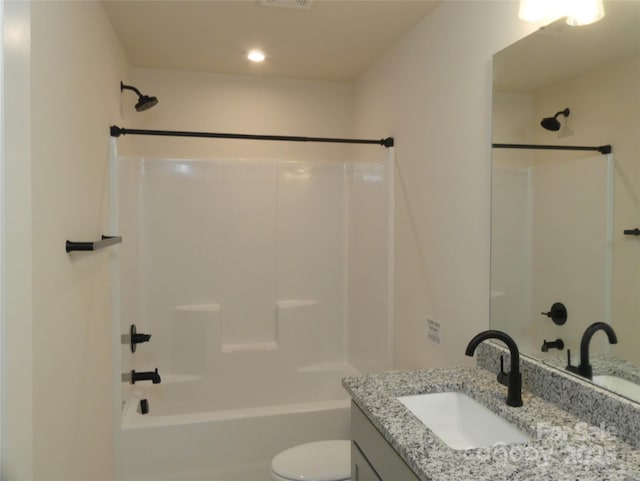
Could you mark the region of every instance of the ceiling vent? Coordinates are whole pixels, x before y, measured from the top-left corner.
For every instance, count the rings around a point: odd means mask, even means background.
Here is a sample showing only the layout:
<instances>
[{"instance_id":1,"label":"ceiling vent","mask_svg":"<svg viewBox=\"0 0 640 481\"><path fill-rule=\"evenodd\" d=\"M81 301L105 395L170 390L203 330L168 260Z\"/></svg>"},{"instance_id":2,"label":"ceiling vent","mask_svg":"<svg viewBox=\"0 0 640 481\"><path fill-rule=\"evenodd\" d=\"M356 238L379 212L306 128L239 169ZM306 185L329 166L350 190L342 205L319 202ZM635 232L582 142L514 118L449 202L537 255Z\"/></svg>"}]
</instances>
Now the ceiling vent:
<instances>
[{"instance_id":1,"label":"ceiling vent","mask_svg":"<svg viewBox=\"0 0 640 481\"><path fill-rule=\"evenodd\" d=\"M311 6L313 0L259 0L259 3L261 6L276 7L295 9L304 10L309 10Z\"/></svg>"}]
</instances>

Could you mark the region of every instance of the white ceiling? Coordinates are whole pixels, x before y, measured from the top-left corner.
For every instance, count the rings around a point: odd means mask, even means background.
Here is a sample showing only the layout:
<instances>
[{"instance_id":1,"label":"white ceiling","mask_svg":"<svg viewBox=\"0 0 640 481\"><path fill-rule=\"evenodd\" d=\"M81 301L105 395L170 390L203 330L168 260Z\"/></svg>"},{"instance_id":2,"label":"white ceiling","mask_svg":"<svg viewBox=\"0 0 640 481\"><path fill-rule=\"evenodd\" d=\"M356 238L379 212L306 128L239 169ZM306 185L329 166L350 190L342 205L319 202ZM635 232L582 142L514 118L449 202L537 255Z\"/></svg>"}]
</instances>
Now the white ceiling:
<instances>
[{"instance_id":1,"label":"white ceiling","mask_svg":"<svg viewBox=\"0 0 640 481\"><path fill-rule=\"evenodd\" d=\"M133 66L239 74L250 74L322 80L351 81L364 71L371 62L381 55L436 7L441 1L423 0L313 0L309 9L295 9L260 5L260 0L129 0L123 1L103 0L106 12ZM247 51L254 48L261 48L266 52L267 60L261 64L252 64L245 59Z\"/></svg>"}]
</instances>

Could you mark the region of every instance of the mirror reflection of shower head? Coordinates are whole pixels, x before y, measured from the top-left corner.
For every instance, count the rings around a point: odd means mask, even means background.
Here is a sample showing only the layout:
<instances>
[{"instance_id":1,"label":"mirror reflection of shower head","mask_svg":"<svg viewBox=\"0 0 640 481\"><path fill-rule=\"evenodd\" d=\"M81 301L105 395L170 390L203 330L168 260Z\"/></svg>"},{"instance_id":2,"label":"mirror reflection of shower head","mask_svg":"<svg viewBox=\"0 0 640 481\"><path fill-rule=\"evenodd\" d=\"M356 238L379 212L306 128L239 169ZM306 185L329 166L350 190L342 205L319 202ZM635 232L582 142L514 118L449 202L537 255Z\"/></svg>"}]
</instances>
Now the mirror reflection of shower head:
<instances>
[{"instance_id":1,"label":"mirror reflection of shower head","mask_svg":"<svg viewBox=\"0 0 640 481\"><path fill-rule=\"evenodd\" d=\"M545 118L541 121L541 126L546 129L552 131L559 131L561 127L560 121L556 118L560 115L563 115L565 118L569 116L570 112L570 108L565 108L565 109L556 113L553 117L549 117Z\"/></svg>"},{"instance_id":2,"label":"mirror reflection of shower head","mask_svg":"<svg viewBox=\"0 0 640 481\"><path fill-rule=\"evenodd\" d=\"M138 101L135 106L136 111L141 112L149 109L154 106L158 103L157 97L153 96L148 96L143 94L135 87L123 84L121 81L121 92L125 90L131 90L135 92L139 97Z\"/></svg>"}]
</instances>

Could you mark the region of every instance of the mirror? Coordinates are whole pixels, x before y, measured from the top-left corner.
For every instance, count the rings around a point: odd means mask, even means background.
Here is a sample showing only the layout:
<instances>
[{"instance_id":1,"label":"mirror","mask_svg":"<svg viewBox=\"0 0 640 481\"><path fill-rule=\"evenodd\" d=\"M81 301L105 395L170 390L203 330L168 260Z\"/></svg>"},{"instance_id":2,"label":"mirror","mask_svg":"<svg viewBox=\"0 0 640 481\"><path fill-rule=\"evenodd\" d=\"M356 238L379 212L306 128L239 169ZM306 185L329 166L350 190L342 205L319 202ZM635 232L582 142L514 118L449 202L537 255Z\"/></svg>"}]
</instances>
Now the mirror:
<instances>
[{"instance_id":1,"label":"mirror","mask_svg":"<svg viewBox=\"0 0 640 481\"><path fill-rule=\"evenodd\" d=\"M606 1L606 14L603 20L588 26L570 27L561 18L494 55L493 68L491 299L491 327L511 333L523 352L565 371L569 349L573 366L580 364L580 343L586 328L594 322L605 322L614 328L619 342L611 346L604 332L597 331L591 339L589 353L595 382L602 385L605 381L595 376L607 375L608 388L620 392L619 383L632 382L622 394L640 402L640 396L633 390L640 385L640 236L623 233L640 227L640 27L640 1ZM529 148L533 146L595 147L612 145L611 155L594 149L544 150ZM495 144L525 144L526 148L499 147ZM561 304L567 309L566 322L562 322Z\"/></svg>"}]
</instances>

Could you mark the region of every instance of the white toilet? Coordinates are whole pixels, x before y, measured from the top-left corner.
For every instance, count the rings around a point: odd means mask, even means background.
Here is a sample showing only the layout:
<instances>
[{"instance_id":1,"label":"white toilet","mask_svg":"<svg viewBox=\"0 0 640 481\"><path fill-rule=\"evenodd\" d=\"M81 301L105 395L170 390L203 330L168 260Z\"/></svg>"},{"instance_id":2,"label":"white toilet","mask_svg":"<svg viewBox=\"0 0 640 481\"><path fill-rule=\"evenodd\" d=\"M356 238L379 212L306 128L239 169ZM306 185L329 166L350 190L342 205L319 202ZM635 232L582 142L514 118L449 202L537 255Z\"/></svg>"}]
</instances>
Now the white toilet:
<instances>
[{"instance_id":1,"label":"white toilet","mask_svg":"<svg viewBox=\"0 0 640 481\"><path fill-rule=\"evenodd\" d=\"M273 458L271 468L271 478L275 481L350 481L350 441L344 440L330 440L309 443L298 445L281 452Z\"/></svg>"}]
</instances>

